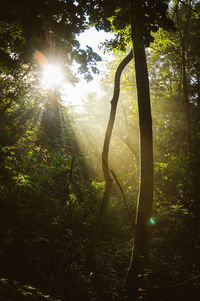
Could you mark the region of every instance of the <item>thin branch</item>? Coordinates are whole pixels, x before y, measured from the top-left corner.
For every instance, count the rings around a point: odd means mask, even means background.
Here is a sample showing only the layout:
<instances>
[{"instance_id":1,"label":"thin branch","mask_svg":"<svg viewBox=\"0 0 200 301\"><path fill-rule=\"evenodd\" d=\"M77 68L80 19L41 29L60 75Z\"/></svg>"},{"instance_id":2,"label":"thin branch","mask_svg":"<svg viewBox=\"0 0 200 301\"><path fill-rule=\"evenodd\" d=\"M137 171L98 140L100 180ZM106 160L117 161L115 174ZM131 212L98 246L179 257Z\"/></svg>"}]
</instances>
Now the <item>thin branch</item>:
<instances>
[{"instance_id":1,"label":"thin branch","mask_svg":"<svg viewBox=\"0 0 200 301\"><path fill-rule=\"evenodd\" d=\"M179 287L189 283L190 282L194 280L200 279L200 275L196 275L198 276L195 276L184 281L177 283L173 285L165 287L168 288Z\"/></svg>"},{"instance_id":2,"label":"thin branch","mask_svg":"<svg viewBox=\"0 0 200 301\"><path fill-rule=\"evenodd\" d=\"M114 178L121 192L124 202L127 212L127 213L129 217L130 222L134 230L135 226L135 225L133 221L132 215L130 211L126 197L122 187L115 174L114 171L110 170L110 171Z\"/></svg>"},{"instance_id":3,"label":"thin branch","mask_svg":"<svg viewBox=\"0 0 200 301\"><path fill-rule=\"evenodd\" d=\"M127 138L126 140L122 137L124 136L119 136L118 134L118 138L121 139L122 142L125 143L125 144L131 151L134 155L137 161L138 163L139 161L139 157L137 153L130 144Z\"/></svg>"},{"instance_id":4,"label":"thin branch","mask_svg":"<svg viewBox=\"0 0 200 301\"><path fill-rule=\"evenodd\" d=\"M196 13L198 13L192 6L188 4L181 0L178 0L178 2L179 2L191 10ZM190 2L191 4L191 1Z\"/></svg>"},{"instance_id":5,"label":"thin branch","mask_svg":"<svg viewBox=\"0 0 200 301\"><path fill-rule=\"evenodd\" d=\"M188 284L189 283L194 280L200 279L200 275L196 275L198 276L195 276L184 281L177 283L176 283L172 285L161 287L163 286L153 286L152 289L159 290L157 289L163 290L172 288L172 289L177 287L181 287Z\"/></svg>"}]
</instances>

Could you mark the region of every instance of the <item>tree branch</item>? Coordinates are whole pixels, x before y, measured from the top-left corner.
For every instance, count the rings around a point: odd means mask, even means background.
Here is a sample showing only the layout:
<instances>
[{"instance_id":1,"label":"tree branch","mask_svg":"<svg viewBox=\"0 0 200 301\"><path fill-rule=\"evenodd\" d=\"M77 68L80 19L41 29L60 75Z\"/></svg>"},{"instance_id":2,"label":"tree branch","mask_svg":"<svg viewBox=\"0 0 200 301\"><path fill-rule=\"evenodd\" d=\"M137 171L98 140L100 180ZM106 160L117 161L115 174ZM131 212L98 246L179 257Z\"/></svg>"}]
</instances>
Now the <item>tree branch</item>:
<instances>
[{"instance_id":1,"label":"tree branch","mask_svg":"<svg viewBox=\"0 0 200 301\"><path fill-rule=\"evenodd\" d=\"M126 197L122 187L117 178L114 172L115 171L110 170L110 171L114 178L121 192L124 202L127 212L128 216L129 216L130 222L134 230L135 226L132 215L130 211Z\"/></svg>"}]
</instances>

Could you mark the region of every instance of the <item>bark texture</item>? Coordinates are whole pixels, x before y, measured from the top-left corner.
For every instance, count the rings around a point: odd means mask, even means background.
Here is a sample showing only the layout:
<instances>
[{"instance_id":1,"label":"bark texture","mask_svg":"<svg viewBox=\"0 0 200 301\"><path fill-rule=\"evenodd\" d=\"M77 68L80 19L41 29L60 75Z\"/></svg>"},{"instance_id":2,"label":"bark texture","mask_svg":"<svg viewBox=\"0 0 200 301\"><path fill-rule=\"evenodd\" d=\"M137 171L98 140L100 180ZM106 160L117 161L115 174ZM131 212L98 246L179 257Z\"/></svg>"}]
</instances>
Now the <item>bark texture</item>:
<instances>
[{"instance_id":1,"label":"bark texture","mask_svg":"<svg viewBox=\"0 0 200 301\"><path fill-rule=\"evenodd\" d=\"M139 1L135 3L133 10L137 12L131 20L133 44L135 63L136 79L138 103L139 115L140 145L140 186L137 204L135 232L134 244L132 250L132 254L126 280L126 285L130 300L136 300L138 289L143 286L143 276L145 268L148 262L149 252L150 226L149 221L152 213L153 195L153 147L152 126L152 122L150 101L149 82L146 58L143 36L144 24L143 25L144 13L142 5Z\"/></svg>"}]
</instances>

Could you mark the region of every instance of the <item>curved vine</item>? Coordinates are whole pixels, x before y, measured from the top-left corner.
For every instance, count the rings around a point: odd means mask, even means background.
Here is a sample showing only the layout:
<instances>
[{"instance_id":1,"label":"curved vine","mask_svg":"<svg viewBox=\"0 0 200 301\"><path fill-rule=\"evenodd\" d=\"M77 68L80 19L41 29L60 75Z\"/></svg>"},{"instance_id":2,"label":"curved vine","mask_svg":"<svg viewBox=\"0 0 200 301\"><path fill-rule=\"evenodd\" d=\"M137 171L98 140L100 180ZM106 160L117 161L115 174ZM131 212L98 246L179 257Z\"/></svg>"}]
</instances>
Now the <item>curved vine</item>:
<instances>
[{"instance_id":1,"label":"curved vine","mask_svg":"<svg viewBox=\"0 0 200 301\"><path fill-rule=\"evenodd\" d=\"M121 75L124 69L133 58L133 51L131 50L126 57L122 60L118 66L115 74L114 85L114 89L113 96L111 102L111 106L110 115L105 135L103 148L102 155L102 166L105 182L105 188L101 206L99 212L97 219L96 225L92 236L89 248L88 261L88 268L90 272L96 271L96 263L95 259L96 247L102 227L104 219L104 217L107 207L110 195L111 195L112 184L112 180L109 168L108 160L109 148L114 124L115 120L116 112L120 91L120 83Z\"/></svg>"}]
</instances>

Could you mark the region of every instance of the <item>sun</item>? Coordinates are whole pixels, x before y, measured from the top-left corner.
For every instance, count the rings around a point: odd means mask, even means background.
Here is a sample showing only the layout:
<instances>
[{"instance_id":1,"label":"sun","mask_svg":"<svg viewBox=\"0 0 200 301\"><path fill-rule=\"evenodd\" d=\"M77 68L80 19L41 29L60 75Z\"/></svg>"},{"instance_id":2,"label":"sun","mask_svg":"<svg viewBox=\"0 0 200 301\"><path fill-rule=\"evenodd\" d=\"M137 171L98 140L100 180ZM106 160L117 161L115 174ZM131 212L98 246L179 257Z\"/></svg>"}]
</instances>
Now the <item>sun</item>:
<instances>
[{"instance_id":1,"label":"sun","mask_svg":"<svg viewBox=\"0 0 200 301\"><path fill-rule=\"evenodd\" d=\"M54 88L61 86L64 82L64 75L61 68L57 65L53 64L48 64L44 66L42 74L42 86L49 89Z\"/></svg>"}]
</instances>

